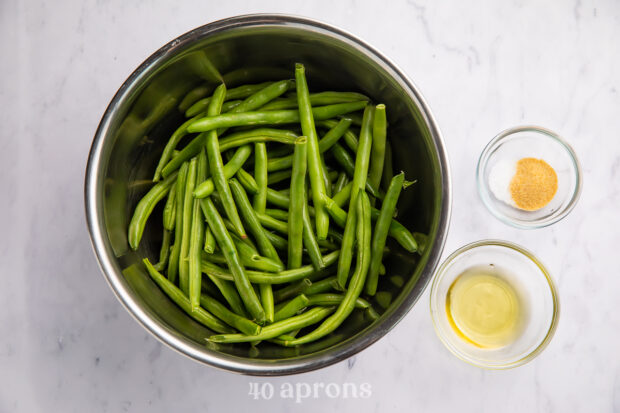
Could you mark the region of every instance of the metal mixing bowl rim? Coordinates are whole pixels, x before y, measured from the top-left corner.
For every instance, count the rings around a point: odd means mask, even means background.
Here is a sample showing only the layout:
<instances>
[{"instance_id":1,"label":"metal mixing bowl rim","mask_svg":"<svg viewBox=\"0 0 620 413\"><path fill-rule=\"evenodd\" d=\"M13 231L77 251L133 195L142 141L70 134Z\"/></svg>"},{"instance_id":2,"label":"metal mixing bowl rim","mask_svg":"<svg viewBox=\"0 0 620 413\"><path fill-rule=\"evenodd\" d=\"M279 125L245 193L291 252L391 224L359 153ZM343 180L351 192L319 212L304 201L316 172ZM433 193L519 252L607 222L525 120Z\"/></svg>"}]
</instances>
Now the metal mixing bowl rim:
<instances>
[{"instance_id":1,"label":"metal mixing bowl rim","mask_svg":"<svg viewBox=\"0 0 620 413\"><path fill-rule=\"evenodd\" d=\"M121 303L134 318L162 342L171 348L190 358L215 367L244 374L268 376L295 374L315 370L335 363L350 357L367 347L382 337L406 315L424 292L440 259L447 235L451 211L451 191L449 167L447 153L439 130L427 104L411 80L391 61L365 42L347 32L327 24L303 17L279 14L250 14L223 19L196 28L182 35L163 46L144 61L123 83L107 107L98 127L90 150L85 177L85 212L92 245L100 267L108 283ZM423 271L417 283L424 283L417 296L413 291L394 309L367 333L354 336L331 348L292 359L274 360L246 359L225 354L205 351L206 347L199 347L186 342L161 322L150 316L131 295L123 280L123 276L114 269L111 248L106 244L103 229L102 193L98 192L104 141L119 106L150 72L151 68L156 67L170 55L199 39L238 27L267 26L280 26L285 25L315 31L347 43L378 64L400 83L410 98L419 104L419 108L428 124L439 161L442 182L441 207L436 236Z\"/></svg>"}]
</instances>

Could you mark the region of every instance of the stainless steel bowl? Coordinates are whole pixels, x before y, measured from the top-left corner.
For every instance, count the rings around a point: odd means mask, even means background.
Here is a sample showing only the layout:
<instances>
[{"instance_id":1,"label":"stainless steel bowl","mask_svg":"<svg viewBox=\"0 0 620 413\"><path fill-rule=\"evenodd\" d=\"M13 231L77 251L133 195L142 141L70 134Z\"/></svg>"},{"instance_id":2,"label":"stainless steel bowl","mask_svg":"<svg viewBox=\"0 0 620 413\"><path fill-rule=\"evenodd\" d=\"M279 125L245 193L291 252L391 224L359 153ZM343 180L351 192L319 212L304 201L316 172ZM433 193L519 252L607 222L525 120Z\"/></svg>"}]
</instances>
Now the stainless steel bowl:
<instances>
[{"instance_id":1,"label":"stainless steel bowl","mask_svg":"<svg viewBox=\"0 0 620 413\"><path fill-rule=\"evenodd\" d=\"M150 56L122 85L105 112L93 141L85 178L86 217L94 249L106 279L123 305L145 328L170 347L194 359L216 367L252 375L280 375L298 373L320 368L352 356L385 335L411 308L422 294L438 263L448 229L450 210L450 188L448 164L441 136L428 107L410 80L390 61L367 44L342 30L309 19L280 15L247 15L219 21L200 27L175 39ZM362 317L352 316L333 334L318 342L291 349L282 349L263 342L258 350L242 345L207 345L205 338L211 333L187 316L166 297L150 279L139 262L143 256L157 257L160 234L146 230L139 251L131 251L127 242L126 229L134 206L148 188L154 166L168 137L183 117L176 107L188 90L222 73L228 86L292 76L295 61L306 64L310 89L359 91L387 105L389 129L395 169L405 171L409 179L415 178L419 182L406 191L399 202L400 219L409 229L429 234L428 246L422 255L394 254L386 264L388 275L381 278L379 288L393 294L392 303L377 322L370 324ZM398 288L389 280L394 274L405 278L405 284Z\"/></svg>"}]
</instances>

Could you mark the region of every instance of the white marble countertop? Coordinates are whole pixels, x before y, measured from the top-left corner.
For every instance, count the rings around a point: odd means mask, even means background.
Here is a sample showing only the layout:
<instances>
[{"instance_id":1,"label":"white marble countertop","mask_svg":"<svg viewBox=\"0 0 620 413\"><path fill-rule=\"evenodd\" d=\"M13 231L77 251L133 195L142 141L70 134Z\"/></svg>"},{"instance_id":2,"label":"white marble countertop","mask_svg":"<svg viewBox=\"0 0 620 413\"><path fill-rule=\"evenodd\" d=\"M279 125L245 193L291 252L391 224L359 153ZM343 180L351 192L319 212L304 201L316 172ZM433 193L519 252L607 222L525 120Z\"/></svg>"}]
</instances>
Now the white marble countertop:
<instances>
[{"instance_id":1,"label":"white marble countertop","mask_svg":"<svg viewBox=\"0 0 620 413\"><path fill-rule=\"evenodd\" d=\"M183 2L67 1L57 2L5 0L0 3L0 32L4 40L0 62L0 192L0 263L2 277L0 323L0 412L87 412L253 411L315 411L320 407L341 411L620 412L620 279L617 262L620 232L620 2L614 1L541 2L532 0L463 2L365 1L195 1ZM450 154L454 190L452 223L445 254L470 241L491 237L522 243L539 255L555 276L562 306L559 328L549 347L533 362L509 371L483 371L454 358L441 344L433 330L428 308L428 290L406 318L383 339L349 360L315 372L291 377L263 379L236 375L200 365L163 346L133 320L116 299L100 273L90 245L83 212L83 175L91 140L104 109L124 79L154 50L179 34L214 20L252 12L282 12L308 16L339 26L368 41L396 62L416 82L435 113ZM503 129L520 124L538 124L559 132L574 146L583 165L585 184L579 205L566 219L547 229L532 231L514 230L491 217L476 195L474 172L477 156L490 138ZM301 389L315 383L346 383L370 388L369 398L317 397L296 402L280 396L279 390L288 383ZM273 399L255 401L248 394L252 383L268 383L276 389Z\"/></svg>"}]
</instances>

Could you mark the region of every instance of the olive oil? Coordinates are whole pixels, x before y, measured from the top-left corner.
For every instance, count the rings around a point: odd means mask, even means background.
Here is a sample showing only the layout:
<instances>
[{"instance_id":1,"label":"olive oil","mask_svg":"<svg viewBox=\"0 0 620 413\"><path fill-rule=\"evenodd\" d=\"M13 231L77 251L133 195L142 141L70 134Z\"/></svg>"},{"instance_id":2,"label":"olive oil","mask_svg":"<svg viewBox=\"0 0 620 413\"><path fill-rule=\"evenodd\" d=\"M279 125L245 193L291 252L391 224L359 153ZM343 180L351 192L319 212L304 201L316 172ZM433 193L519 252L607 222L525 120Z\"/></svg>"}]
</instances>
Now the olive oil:
<instances>
[{"instance_id":1,"label":"olive oil","mask_svg":"<svg viewBox=\"0 0 620 413\"><path fill-rule=\"evenodd\" d=\"M465 340L478 347L491 349L505 346L513 342L521 333L523 325L523 302L517 290L506 277L503 277L496 267L474 267L467 270L457 277L448 290L446 301L446 309L450 323L457 334Z\"/></svg>"}]
</instances>

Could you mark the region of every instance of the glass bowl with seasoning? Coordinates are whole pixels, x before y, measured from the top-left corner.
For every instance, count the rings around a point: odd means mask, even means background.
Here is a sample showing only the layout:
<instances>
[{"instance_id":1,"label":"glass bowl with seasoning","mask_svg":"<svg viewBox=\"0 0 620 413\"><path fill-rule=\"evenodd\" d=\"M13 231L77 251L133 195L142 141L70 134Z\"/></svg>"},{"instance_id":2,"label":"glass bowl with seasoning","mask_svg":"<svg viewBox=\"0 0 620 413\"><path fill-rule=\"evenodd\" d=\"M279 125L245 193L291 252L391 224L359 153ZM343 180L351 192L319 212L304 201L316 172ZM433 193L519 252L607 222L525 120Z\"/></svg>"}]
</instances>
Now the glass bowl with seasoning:
<instances>
[{"instance_id":1,"label":"glass bowl with seasoning","mask_svg":"<svg viewBox=\"0 0 620 413\"><path fill-rule=\"evenodd\" d=\"M519 366L531 360L539 354L551 340L557 325L559 313L559 302L554 282L545 267L532 253L517 245L505 241L493 240L483 240L465 246L452 253L439 268L431 287L430 304L431 314L436 332L443 343L454 355L475 366L491 369L504 369Z\"/></svg>"},{"instance_id":2,"label":"glass bowl with seasoning","mask_svg":"<svg viewBox=\"0 0 620 413\"><path fill-rule=\"evenodd\" d=\"M571 146L555 133L547 129L535 126L522 126L503 131L488 143L481 155L477 167L477 184L481 199L491 213L504 222L518 228L530 229L548 226L564 218L574 207L579 197L582 183L579 162Z\"/></svg>"}]
</instances>

